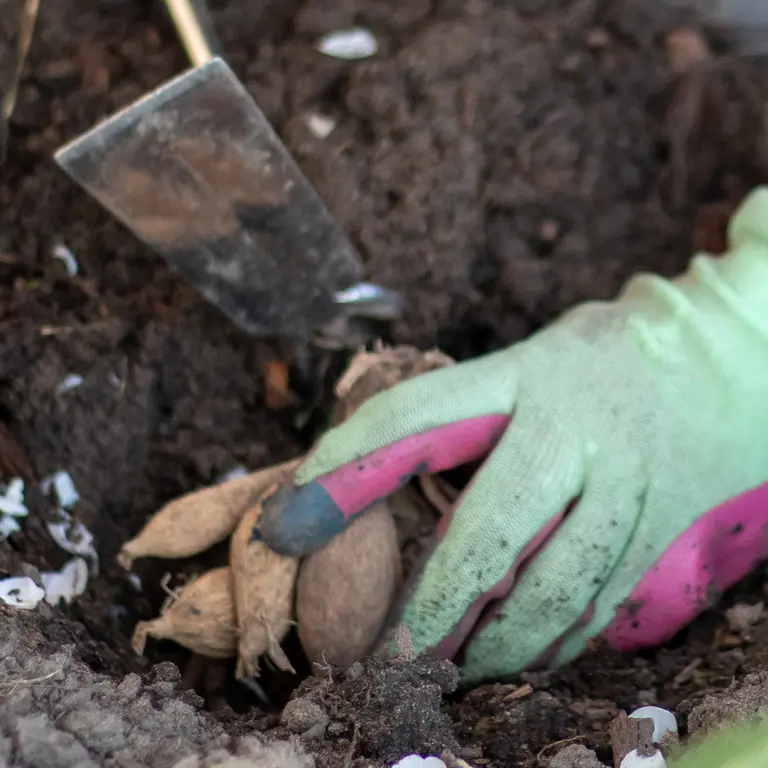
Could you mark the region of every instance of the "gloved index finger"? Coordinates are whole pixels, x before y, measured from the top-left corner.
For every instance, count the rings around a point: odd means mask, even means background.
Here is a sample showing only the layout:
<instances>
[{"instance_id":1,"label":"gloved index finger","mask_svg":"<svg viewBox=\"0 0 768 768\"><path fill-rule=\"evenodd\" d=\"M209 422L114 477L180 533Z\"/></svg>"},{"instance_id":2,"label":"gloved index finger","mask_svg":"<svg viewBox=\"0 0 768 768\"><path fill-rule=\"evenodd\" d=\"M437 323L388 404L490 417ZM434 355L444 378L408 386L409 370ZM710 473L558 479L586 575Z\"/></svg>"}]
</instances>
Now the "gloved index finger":
<instances>
[{"instance_id":1,"label":"gloved index finger","mask_svg":"<svg viewBox=\"0 0 768 768\"><path fill-rule=\"evenodd\" d=\"M319 549L371 505L402 487L416 474L439 472L483 457L495 446L509 423L509 417L501 413L454 422L398 441L300 486L293 485L283 486L265 502L259 527L261 537L270 548L282 555L299 556Z\"/></svg>"},{"instance_id":2,"label":"gloved index finger","mask_svg":"<svg viewBox=\"0 0 768 768\"><path fill-rule=\"evenodd\" d=\"M401 384L370 399L345 423L327 433L307 460L297 471L292 485L282 488L265 503L260 525L260 535L269 547L280 554L296 556L319 549L370 505L400 488L415 474L437 472L483 457L492 449L507 426L514 396L507 372L506 387L499 387L495 354L468 364L437 370Z\"/></svg>"}]
</instances>

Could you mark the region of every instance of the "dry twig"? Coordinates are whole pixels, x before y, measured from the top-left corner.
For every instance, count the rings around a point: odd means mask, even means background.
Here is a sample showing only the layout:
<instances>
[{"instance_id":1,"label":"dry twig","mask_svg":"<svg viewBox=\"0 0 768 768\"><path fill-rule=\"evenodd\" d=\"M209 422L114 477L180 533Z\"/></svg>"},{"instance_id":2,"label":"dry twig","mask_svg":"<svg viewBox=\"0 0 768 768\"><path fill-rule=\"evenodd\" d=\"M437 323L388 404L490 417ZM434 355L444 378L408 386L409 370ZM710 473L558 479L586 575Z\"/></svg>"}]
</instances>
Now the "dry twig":
<instances>
[{"instance_id":1,"label":"dry twig","mask_svg":"<svg viewBox=\"0 0 768 768\"><path fill-rule=\"evenodd\" d=\"M25 0L20 15L16 64L10 86L4 96L0 108L0 160L5 163L10 120L14 111L24 68L30 47L39 10L40 0Z\"/></svg>"}]
</instances>

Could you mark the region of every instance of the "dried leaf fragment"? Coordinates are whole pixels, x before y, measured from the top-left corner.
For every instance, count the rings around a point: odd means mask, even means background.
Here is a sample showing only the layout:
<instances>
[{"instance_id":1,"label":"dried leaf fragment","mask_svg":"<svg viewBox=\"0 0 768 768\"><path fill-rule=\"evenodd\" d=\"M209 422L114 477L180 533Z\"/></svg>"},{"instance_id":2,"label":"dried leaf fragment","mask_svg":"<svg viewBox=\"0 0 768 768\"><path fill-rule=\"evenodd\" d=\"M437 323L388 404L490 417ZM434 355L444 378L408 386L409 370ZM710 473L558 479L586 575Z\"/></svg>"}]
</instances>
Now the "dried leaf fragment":
<instances>
[{"instance_id":1,"label":"dried leaf fragment","mask_svg":"<svg viewBox=\"0 0 768 768\"><path fill-rule=\"evenodd\" d=\"M290 404L292 400L289 388L289 371L287 363L281 360L272 360L267 363L264 374L265 384L265 402L268 408L274 410L278 410L283 408Z\"/></svg>"}]
</instances>

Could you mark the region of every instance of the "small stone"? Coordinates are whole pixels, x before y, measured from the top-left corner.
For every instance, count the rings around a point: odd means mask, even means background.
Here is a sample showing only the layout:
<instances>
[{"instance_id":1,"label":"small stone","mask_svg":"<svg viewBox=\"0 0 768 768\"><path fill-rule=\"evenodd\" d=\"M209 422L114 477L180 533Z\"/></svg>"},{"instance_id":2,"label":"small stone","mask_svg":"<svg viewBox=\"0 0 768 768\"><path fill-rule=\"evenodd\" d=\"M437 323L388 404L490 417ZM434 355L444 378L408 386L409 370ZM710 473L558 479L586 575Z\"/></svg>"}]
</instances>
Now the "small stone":
<instances>
[{"instance_id":1,"label":"small stone","mask_svg":"<svg viewBox=\"0 0 768 768\"><path fill-rule=\"evenodd\" d=\"M281 724L296 734L303 734L319 725L325 728L328 724L330 719L317 704L306 699L299 698L291 700L287 703L281 716Z\"/></svg>"},{"instance_id":2,"label":"small stone","mask_svg":"<svg viewBox=\"0 0 768 768\"><path fill-rule=\"evenodd\" d=\"M728 623L730 630L734 632L744 632L761 619L765 611L764 603L762 601L752 605L741 603L736 604L725 612L725 617Z\"/></svg>"},{"instance_id":3,"label":"small stone","mask_svg":"<svg viewBox=\"0 0 768 768\"><path fill-rule=\"evenodd\" d=\"M357 679L363 676L365 670L361 662L356 661L347 669L346 674L347 678L353 679Z\"/></svg>"},{"instance_id":4,"label":"small stone","mask_svg":"<svg viewBox=\"0 0 768 768\"><path fill-rule=\"evenodd\" d=\"M326 720L317 723L301 734L301 739L306 742L311 741L322 741L325 737L328 723L328 719L326 715Z\"/></svg>"},{"instance_id":5,"label":"small stone","mask_svg":"<svg viewBox=\"0 0 768 768\"><path fill-rule=\"evenodd\" d=\"M582 745L572 744L559 751L555 756L551 758L547 764L548 768L604 768L604 766L599 760L595 752L587 748Z\"/></svg>"}]
</instances>

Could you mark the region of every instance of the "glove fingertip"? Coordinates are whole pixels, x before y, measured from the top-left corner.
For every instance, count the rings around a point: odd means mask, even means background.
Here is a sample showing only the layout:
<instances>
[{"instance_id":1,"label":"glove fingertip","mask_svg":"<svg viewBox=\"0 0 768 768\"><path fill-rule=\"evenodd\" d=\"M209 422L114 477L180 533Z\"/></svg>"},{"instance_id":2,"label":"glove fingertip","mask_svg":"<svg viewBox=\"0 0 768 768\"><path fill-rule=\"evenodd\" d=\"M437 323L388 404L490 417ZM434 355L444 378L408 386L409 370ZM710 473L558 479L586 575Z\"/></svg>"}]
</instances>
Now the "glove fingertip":
<instances>
[{"instance_id":1,"label":"glove fingertip","mask_svg":"<svg viewBox=\"0 0 768 768\"><path fill-rule=\"evenodd\" d=\"M257 532L260 537L269 548L280 555L298 557L320 549L345 528L349 522L344 516L337 504L319 482L312 481L302 486L282 486L265 501Z\"/></svg>"}]
</instances>

